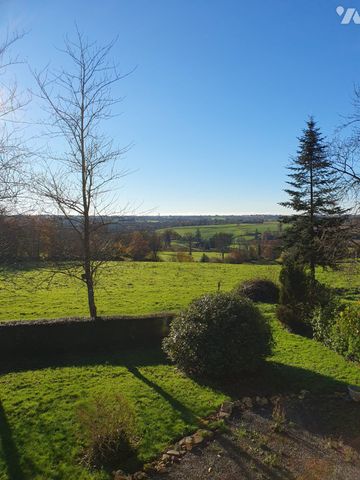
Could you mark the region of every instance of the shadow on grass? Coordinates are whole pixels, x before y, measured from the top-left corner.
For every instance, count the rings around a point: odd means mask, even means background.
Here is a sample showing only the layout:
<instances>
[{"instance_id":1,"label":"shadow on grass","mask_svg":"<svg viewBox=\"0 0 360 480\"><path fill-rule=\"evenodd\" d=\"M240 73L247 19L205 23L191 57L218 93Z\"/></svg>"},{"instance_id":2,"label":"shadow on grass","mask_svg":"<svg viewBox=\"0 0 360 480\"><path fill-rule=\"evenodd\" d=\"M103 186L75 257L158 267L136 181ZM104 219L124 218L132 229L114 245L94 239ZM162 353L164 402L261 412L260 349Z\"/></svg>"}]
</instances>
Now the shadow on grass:
<instances>
[{"instance_id":1,"label":"shadow on grass","mask_svg":"<svg viewBox=\"0 0 360 480\"><path fill-rule=\"evenodd\" d=\"M128 371L132 374L138 379L151 388L170 404L174 410L176 410L184 421L184 422L196 425L198 422L198 418L185 406L161 387L157 384L149 379L140 372L137 367L130 365L126 365Z\"/></svg>"},{"instance_id":2,"label":"shadow on grass","mask_svg":"<svg viewBox=\"0 0 360 480\"><path fill-rule=\"evenodd\" d=\"M314 393L329 393L335 391L345 391L347 385L345 381L341 381L329 376L324 375L312 370L286 365L269 360L263 363L262 367L255 372L246 374L240 373L238 377L221 383L216 383L201 379L194 379L198 383L213 388L235 398L242 396L267 395L282 393L298 392L303 389L309 390ZM67 355L45 356L37 358L2 361L0 367L0 375L8 373L39 370L47 368L81 367L101 365L118 366L124 366L135 376L153 388L165 398L167 394L157 385L140 373L137 367L163 365L169 364L161 348L144 349L128 350L87 353ZM169 403L172 398L168 398Z\"/></svg>"},{"instance_id":3,"label":"shadow on grass","mask_svg":"<svg viewBox=\"0 0 360 480\"><path fill-rule=\"evenodd\" d=\"M254 372L245 374L240 374L238 378L232 378L221 383L217 382L197 379L197 382L205 386L218 390L235 399L245 396L269 396L284 393L298 393L303 389L309 390L313 393L331 393L335 391L341 392L345 392L347 388L346 382L338 380L332 377L321 374L315 371L287 365L271 361L266 361L259 369Z\"/></svg>"},{"instance_id":4,"label":"shadow on grass","mask_svg":"<svg viewBox=\"0 0 360 480\"><path fill-rule=\"evenodd\" d=\"M0 400L0 441L5 462L7 467L9 480L22 480L25 478L20 465L19 457L19 453L12 437L12 433L2 404Z\"/></svg>"}]
</instances>

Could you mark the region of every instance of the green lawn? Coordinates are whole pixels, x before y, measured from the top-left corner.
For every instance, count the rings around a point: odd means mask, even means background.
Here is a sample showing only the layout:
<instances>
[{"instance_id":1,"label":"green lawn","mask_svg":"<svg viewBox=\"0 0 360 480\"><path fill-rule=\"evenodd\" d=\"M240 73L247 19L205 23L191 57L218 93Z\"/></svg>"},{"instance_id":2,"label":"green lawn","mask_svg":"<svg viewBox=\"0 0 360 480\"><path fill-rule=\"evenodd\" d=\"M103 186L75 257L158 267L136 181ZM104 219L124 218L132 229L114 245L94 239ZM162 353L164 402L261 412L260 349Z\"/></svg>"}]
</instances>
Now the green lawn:
<instances>
[{"instance_id":1,"label":"green lawn","mask_svg":"<svg viewBox=\"0 0 360 480\"><path fill-rule=\"evenodd\" d=\"M351 384L360 386L360 366L346 360L320 343L297 335L291 334L284 330L275 318L273 306L264 306L262 311L271 317L274 337L276 344L273 356L269 359L274 367L272 380L278 383L278 388L298 391L305 388L313 392L331 392L337 389L344 390L344 385ZM269 383L270 378L266 379Z\"/></svg>"},{"instance_id":2,"label":"green lawn","mask_svg":"<svg viewBox=\"0 0 360 480\"><path fill-rule=\"evenodd\" d=\"M104 472L90 472L81 467L78 462L80 449L78 424L75 413L78 404L100 392L123 393L132 403L136 411L141 439L138 455L140 462L148 461L174 440L196 428L200 418L215 410L228 394L198 384L182 375L173 367L167 364L158 352L135 352L131 354L120 352L115 356L85 358L69 360L66 365L34 367L0 376L0 480L41 480L106 479L110 477ZM288 333L282 329L273 317L274 308L264 305L262 310L271 317L276 345L275 351L263 371L249 378L239 377L238 385L244 391L275 393L281 391L298 391L303 388L318 392L344 390L347 383L360 385L360 369L320 344Z\"/></svg>"},{"instance_id":3,"label":"green lawn","mask_svg":"<svg viewBox=\"0 0 360 480\"><path fill-rule=\"evenodd\" d=\"M30 370L0 376L0 480L10 480L105 479L110 477L104 472L91 474L78 464L81 447L78 424L75 413L77 405L96 394L107 392L124 394L135 407L141 443L138 455L140 461L145 462L161 451L173 440L196 428L199 418L206 416L221 404L225 395L198 385L176 371L174 367L165 364L161 357L150 352L141 352L137 354L122 354L106 358L96 357L70 362L70 366Z\"/></svg>"},{"instance_id":4,"label":"green lawn","mask_svg":"<svg viewBox=\"0 0 360 480\"><path fill-rule=\"evenodd\" d=\"M265 277L277 281L279 270L278 265L243 265L162 262L158 263L144 262L121 262L109 264L100 281L96 292L100 314L105 315L128 314L143 314L162 311L176 311L184 307L194 298L204 293L217 291L219 281L221 290L230 290L236 283L248 278ZM59 275L55 278L50 288L46 288L48 275L44 269L33 269L16 274L15 279L9 273L9 281L0 285L0 320L51 318L87 315L85 288L78 281ZM350 290L360 284L359 270L347 269L337 272L318 272L319 279L335 287Z\"/></svg>"}]
</instances>

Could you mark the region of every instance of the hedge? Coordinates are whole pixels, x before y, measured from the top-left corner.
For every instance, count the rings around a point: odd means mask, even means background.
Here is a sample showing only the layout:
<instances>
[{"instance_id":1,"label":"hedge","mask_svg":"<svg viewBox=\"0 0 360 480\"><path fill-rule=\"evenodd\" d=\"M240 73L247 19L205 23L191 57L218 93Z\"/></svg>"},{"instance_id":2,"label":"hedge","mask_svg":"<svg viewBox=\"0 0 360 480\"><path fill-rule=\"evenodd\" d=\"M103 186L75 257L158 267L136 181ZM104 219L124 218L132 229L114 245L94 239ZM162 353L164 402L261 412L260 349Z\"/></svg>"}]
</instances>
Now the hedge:
<instances>
[{"instance_id":1,"label":"hedge","mask_svg":"<svg viewBox=\"0 0 360 480\"><path fill-rule=\"evenodd\" d=\"M167 335L173 314L168 313L142 316L103 317L97 320L93 320L82 318L67 318L52 320L20 321L0 323L0 358L5 358L9 360L21 357L34 357L51 354L55 355L82 352L91 352L95 350L125 349L160 346L163 337Z\"/></svg>"}]
</instances>

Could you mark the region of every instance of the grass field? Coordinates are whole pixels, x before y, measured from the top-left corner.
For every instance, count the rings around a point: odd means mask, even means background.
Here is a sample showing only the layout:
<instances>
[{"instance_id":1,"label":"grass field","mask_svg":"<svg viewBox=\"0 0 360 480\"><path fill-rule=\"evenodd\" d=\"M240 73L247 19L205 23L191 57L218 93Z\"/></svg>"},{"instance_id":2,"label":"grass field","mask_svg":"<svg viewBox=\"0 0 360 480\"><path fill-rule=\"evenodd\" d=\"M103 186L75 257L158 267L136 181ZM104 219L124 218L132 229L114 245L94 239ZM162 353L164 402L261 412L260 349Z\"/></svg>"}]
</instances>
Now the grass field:
<instances>
[{"instance_id":1,"label":"grass field","mask_svg":"<svg viewBox=\"0 0 360 480\"><path fill-rule=\"evenodd\" d=\"M100 392L122 392L136 408L141 441L138 454L139 462L147 461L160 452L172 441L197 427L200 418L214 410L231 393L227 390L221 391L200 385L185 377L165 362L158 352L135 352L131 354L121 352L116 356L83 358L70 360L64 365L35 367L0 375L0 480L104 480L110 478L105 472L89 472L79 465L80 442L76 411L78 404ZM276 347L273 355L259 374L248 378L239 378L237 386L244 393L262 392L270 395L280 391L298 391L303 388L318 392L344 390L347 383L360 385L360 369L314 341L287 333L272 319ZM263 305L263 312L273 317L273 307Z\"/></svg>"},{"instance_id":2,"label":"grass field","mask_svg":"<svg viewBox=\"0 0 360 480\"><path fill-rule=\"evenodd\" d=\"M253 238L256 231L260 233L279 230L279 222L263 222L265 223L253 224L249 223L239 224L208 225L194 226L188 226L172 228L172 229L182 236L189 233L195 234L198 228L200 231L203 239L208 239L217 233L228 233L234 235L234 239L238 238L249 239ZM157 232L162 232L167 229L161 229Z\"/></svg>"},{"instance_id":3,"label":"grass field","mask_svg":"<svg viewBox=\"0 0 360 480\"><path fill-rule=\"evenodd\" d=\"M99 282L96 294L98 300L99 314L104 315L127 314L143 314L162 311L176 311L187 305L192 299L204 293L217 291L219 282L221 290L230 290L237 282L254 277L264 277L277 281L280 266L274 265L259 265L243 264L239 265L221 264L184 263L162 262L158 263L144 262L120 262L110 263ZM85 288L77 281L58 275L49 288L45 288L47 273L44 268L36 268L13 275L9 273L9 281L0 285L0 321L24 319L53 318L68 316L82 316L87 315ZM350 292L353 287L358 287L360 283L360 270L355 268L334 272L318 272L319 279L334 287L346 289Z\"/></svg>"},{"instance_id":4,"label":"grass field","mask_svg":"<svg viewBox=\"0 0 360 480\"><path fill-rule=\"evenodd\" d=\"M193 251L192 253L193 261L196 262L200 261L201 258L203 254L205 254L210 258L216 258L220 260L222 259L222 257L221 253L212 251ZM176 258L177 252L165 251L159 252L159 256L162 261L177 261Z\"/></svg>"}]
</instances>

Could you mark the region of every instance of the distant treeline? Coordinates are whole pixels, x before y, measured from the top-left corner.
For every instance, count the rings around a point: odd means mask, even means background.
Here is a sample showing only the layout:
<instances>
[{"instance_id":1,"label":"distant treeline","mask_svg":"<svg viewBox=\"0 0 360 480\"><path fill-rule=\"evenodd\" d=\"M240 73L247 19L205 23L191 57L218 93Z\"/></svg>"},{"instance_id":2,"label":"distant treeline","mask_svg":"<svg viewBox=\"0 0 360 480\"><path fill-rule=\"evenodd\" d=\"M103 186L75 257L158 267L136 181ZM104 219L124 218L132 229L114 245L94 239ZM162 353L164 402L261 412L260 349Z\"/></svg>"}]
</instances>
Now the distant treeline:
<instances>
[{"instance_id":1,"label":"distant treeline","mask_svg":"<svg viewBox=\"0 0 360 480\"><path fill-rule=\"evenodd\" d=\"M261 258L274 259L279 255L280 245L279 236L271 232L258 233L253 240L236 240L232 234L219 231L209 238L203 238L198 228L194 234L186 233L182 236L173 229L169 228L156 232L149 221L144 229L116 231L113 227L113 223L106 219L93 218L94 234L91 245L92 257L97 260L149 260L156 261L160 260L159 254L162 250L175 252L186 253L186 255L173 256L180 261L191 261L192 251L219 252L225 261L225 254L230 255L229 259L234 263ZM8 263L22 261L39 261L43 260L58 261L78 260L82 258L81 238L75 228L81 231L81 220L75 216L72 220L73 226L61 216L0 216L0 263ZM202 261L208 261L205 254Z\"/></svg>"}]
</instances>

